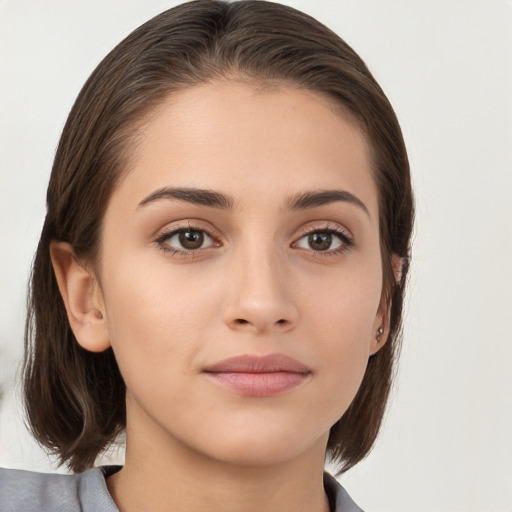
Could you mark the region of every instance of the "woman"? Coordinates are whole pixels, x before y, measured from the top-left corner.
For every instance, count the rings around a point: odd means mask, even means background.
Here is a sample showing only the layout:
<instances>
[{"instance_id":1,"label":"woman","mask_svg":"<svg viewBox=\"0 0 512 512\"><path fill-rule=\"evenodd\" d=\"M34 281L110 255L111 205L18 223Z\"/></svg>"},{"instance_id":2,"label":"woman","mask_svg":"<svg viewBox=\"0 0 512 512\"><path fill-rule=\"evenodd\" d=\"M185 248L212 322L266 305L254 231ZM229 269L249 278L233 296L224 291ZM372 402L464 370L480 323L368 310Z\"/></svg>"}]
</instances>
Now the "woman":
<instances>
[{"instance_id":1,"label":"woman","mask_svg":"<svg viewBox=\"0 0 512 512\"><path fill-rule=\"evenodd\" d=\"M68 477L7 470L1 473L0 509L13 510L262 510L360 510L331 476L322 473L326 454L345 472L369 453L377 435L387 399L397 349L413 212L408 162L400 129L390 104L360 58L340 38L308 16L276 3L197 1L168 10L137 29L103 60L84 86L70 114L57 151L47 194L48 210L34 264L26 341L25 394L29 420L35 436L77 474ZM91 469L97 456L126 430L125 466Z\"/></svg>"}]
</instances>

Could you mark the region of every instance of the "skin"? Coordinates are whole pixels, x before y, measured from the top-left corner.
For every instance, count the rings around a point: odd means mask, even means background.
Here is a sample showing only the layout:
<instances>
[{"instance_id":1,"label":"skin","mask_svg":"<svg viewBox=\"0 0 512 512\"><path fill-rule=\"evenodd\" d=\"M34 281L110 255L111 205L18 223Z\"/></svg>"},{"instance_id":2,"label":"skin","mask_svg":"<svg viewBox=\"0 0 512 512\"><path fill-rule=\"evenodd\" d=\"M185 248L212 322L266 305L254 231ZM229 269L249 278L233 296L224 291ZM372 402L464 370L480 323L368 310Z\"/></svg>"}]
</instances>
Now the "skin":
<instances>
[{"instance_id":1,"label":"skin","mask_svg":"<svg viewBox=\"0 0 512 512\"><path fill-rule=\"evenodd\" d=\"M221 511L327 511L328 507L321 480L329 429L345 412L359 388L370 355L385 343L385 334L377 341L377 329L388 324L381 311L382 275L379 235L377 191L371 175L366 139L354 123L322 95L288 86L263 88L231 80L194 87L173 95L147 119L130 167L111 197L104 219L100 259L95 270L76 260L68 244L54 242L51 255L76 340L85 348L96 352L112 346L127 387L127 446L125 467L107 481L109 489L120 510L173 511L196 510ZM244 396L209 379L203 369L233 355L282 353L304 363L310 371L301 385L269 397ZM154 198L154 193L165 187L208 189L230 197L231 209L200 205L171 197ZM360 201L338 200L306 208L289 209L290 201L304 192L346 190ZM176 231L191 227L204 235L205 244L184 254ZM309 233L331 236L329 249L312 248Z\"/></svg>"}]
</instances>

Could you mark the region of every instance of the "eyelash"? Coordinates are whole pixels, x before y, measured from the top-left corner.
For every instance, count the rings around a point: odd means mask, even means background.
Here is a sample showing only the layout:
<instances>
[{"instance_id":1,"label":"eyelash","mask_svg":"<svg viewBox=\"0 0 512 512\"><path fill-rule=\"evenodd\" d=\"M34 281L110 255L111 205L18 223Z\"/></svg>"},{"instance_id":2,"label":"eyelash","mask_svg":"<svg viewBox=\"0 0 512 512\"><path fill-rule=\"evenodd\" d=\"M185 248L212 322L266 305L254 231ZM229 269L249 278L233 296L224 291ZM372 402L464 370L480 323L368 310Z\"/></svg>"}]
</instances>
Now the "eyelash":
<instances>
[{"instance_id":1,"label":"eyelash","mask_svg":"<svg viewBox=\"0 0 512 512\"><path fill-rule=\"evenodd\" d=\"M174 226L165 230L154 240L158 247L164 252L170 254L184 257L196 255L200 251L211 249L213 247L218 247L222 245L216 236L202 228L188 223L186 226L182 225ZM314 226L304 229L302 234L290 247L297 247L298 242L311 234L318 233L335 235L342 242L339 248L322 251L317 251L310 249L315 257L326 257L338 255L350 249L354 244L352 236L345 230L336 225L331 224L327 224L322 227ZM200 232L206 234L213 242L211 246L194 250L178 249L165 243L173 236L186 231Z\"/></svg>"}]
</instances>

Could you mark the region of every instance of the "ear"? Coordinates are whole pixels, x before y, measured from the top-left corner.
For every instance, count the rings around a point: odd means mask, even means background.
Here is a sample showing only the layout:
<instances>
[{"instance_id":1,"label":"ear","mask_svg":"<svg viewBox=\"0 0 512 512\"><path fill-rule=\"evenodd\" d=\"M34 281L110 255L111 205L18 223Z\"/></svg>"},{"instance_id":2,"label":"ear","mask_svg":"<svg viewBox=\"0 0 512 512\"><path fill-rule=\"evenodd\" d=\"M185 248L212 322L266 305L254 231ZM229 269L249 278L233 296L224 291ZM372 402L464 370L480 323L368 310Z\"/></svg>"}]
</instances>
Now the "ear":
<instances>
[{"instance_id":1,"label":"ear","mask_svg":"<svg viewBox=\"0 0 512 512\"><path fill-rule=\"evenodd\" d=\"M405 258L401 257L396 254L392 254L392 267L394 275L395 283L395 284L399 285L402 281L403 272L405 260Z\"/></svg>"},{"instance_id":2,"label":"ear","mask_svg":"<svg viewBox=\"0 0 512 512\"><path fill-rule=\"evenodd\" d=\"M377 313L373 327L373 336L370 345L370 355L374 355L386 342L388 338L390 329L391 298L388 300L383 296ZM401 284L402 276L402 272L404 261L404 259L393 253L391 262L394 276L395 285Z\"/></svg>"},{"instance_id":3,"label":"ear","mask_svg":"<svg viewBox=\"0 0 512 512\"><path fill-rule=\"evenodd\" d=\"M110 345L110 340L108 334L103 296L99 283L93 272L78 260L71 245L64 242L51 242L50 247L50 254L59 289L64 302L71 328L78 342L84 349L94 352L100 352L106 350Z\"/></svg>"}]
</instances>

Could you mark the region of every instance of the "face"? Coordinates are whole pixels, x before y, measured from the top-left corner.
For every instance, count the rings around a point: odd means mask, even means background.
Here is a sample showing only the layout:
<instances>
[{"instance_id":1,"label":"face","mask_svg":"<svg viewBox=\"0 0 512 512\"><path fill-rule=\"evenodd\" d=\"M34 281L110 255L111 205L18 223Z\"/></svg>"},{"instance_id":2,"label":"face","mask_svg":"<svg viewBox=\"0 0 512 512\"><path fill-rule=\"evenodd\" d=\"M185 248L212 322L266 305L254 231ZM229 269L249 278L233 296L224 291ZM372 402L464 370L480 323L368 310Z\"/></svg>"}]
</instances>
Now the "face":
<instances>
[{"instance_id":1,"label":"face","mask_svg":"<svg viewBox=\"0 0 512 512\"><path fill-rule=\"evenodd\" d=\"M289 87L261 89L231 81L194 87L174 95L148 118L129 169L113 194L104 219L97 302L127 388L128 437L150 443L153 438L222 461L250 464L266 464L295 457L314 447L325 450L329 429L347 410L361 382L370 355L380 348L375 335L383 320L378 312L383 284L379 244L377 192L371 176L367 144L358 127L321 95Z\"/></svg>"}]
</instances>

